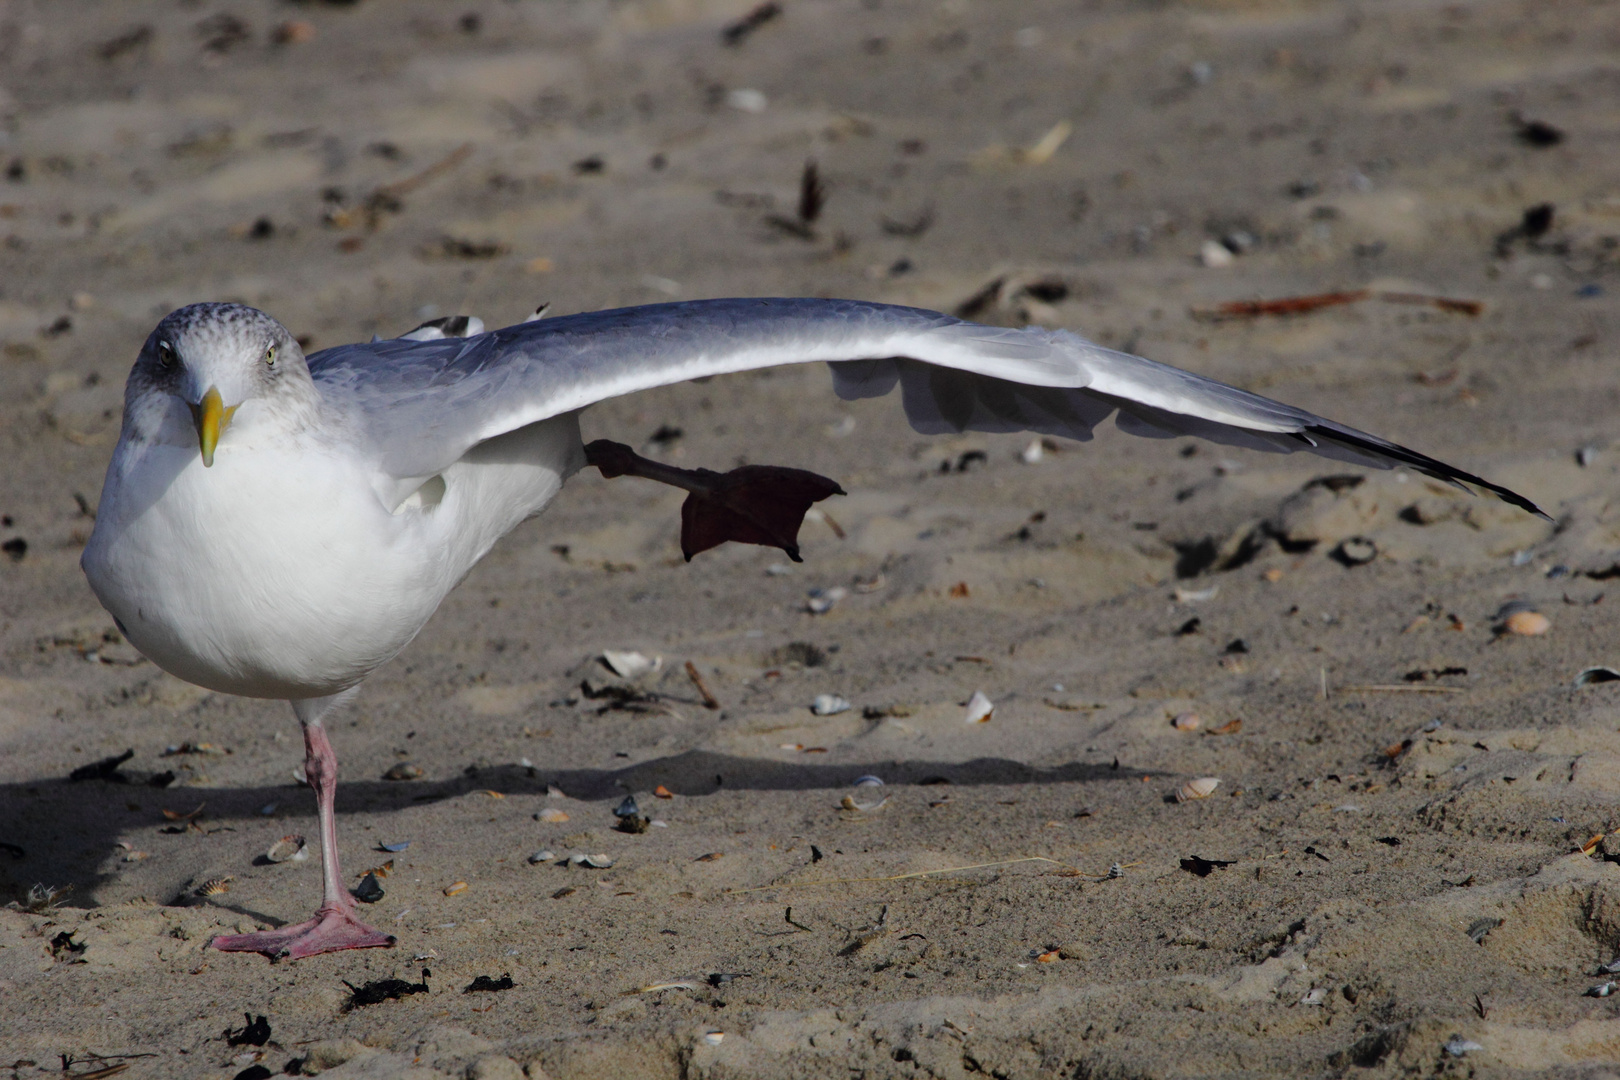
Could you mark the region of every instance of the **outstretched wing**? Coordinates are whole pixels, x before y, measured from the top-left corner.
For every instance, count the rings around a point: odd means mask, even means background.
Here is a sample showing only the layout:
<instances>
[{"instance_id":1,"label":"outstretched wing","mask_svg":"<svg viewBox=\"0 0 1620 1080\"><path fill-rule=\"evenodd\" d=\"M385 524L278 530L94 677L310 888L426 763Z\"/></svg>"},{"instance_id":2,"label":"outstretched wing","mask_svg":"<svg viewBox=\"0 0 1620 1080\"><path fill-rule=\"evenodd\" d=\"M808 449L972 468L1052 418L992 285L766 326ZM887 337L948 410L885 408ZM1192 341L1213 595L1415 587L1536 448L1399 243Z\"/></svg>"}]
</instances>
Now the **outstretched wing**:
<instances>
[{"instance_id":1,"label":"outstretched wing","mask_svg":"<svg viewBox=\"0 0 1620 1080\"><path fill-rule=\"evenodd\" d=\"M1217 442L1275 452L1303 451L1378 469L1401 464L1442 480L1479 486L1535 514L1540 508L1513 491L1386 440L1202 376L1096 345L1066 330L992 328L922 309L840 300L762 298L697 301L618 309L525 323L470 337L422 341L397 339L329 348L309 358L310 372L326 398L356 415L384 473L400 478L432 475L487 438L615 396L704 376L817 360L830 362L836 392L845 399L881 396L899 387L908 420L921 433L1024 430L1081 440L1117 409L1120 429L1149 437L1197 436Z\"/></svg>"}]
</instances>

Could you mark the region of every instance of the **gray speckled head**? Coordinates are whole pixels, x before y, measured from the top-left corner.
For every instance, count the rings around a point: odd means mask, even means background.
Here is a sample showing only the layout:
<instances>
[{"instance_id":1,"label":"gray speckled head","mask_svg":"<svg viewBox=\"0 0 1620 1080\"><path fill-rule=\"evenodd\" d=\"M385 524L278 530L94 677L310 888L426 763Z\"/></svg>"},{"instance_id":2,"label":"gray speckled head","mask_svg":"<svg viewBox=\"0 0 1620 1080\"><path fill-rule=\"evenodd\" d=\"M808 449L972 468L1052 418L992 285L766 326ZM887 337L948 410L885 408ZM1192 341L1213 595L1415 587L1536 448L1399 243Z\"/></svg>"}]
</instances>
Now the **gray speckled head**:
<instances>
[{"instance_id":1,"label":"gray speckled head","mask_svg":"<svg viewBox=\"0 0 1620 1080\"><path fill-rule=\"evenodd\" d=\"M164 317L146 340L128 380L125 402L126 432L152 431L175 400L196 408L210 391L217 391L223 408L232 409L251 399L263 400L274 412L289 415L305 412L319 402L301 348L286 327L266 313L242 304L213 302L187 305Z\"/></svg>"}]
</instances>

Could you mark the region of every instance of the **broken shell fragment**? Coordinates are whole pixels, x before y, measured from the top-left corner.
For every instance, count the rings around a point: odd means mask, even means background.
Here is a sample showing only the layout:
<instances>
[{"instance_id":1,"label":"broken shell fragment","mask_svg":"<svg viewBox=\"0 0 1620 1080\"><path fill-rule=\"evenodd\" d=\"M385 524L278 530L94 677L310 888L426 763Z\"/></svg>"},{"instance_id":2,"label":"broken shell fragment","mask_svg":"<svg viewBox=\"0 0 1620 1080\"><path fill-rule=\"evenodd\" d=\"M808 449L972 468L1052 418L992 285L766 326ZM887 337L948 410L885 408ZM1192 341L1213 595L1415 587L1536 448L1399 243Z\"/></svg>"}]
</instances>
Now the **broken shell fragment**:
<instances>
[{"instance_id":1,"label":"broken shell fragment","mask_svg":"<svg viewBox=\"0 0 1620 1080\"><path fill-rule=\"evenodd\" d=\"M1512 613L1503 621L1503 629L1508 633L1523 636L1537 636L1546 634L1550 629L1550 620L1539 612L1525 610Z\"/></svg>"},{"instance_id":2,"label":"broken shell fragment","mask_svg":"<svg viewBox=\"0 0 1620 1080\"><path fill-rule=\"evenodd\" d=\"M540 821L548 823L560 823L569 821L569 815L563 810L556 808L547 808L540 811L536 816Z\"/></svg>"},{"instance_id":3,"label":"broken shell fragment","mask_svg":"<svg viewBox=\"0 0 1620 1080\"><path fill-rule=\"evenodd\" d=\"M1587 685L1615 681L1620 681L1620 672L1611 667L1603 666L1594 666L1582 670L1574 680L1574 686L1578 688Z\"/></svg>"},{"instance_id":4,"label":"broken shell fragment","mask_svg":"<svg viewBox=\"0 0 1620 1080\"><path fill-rule=\"evenodd\" d=\"M367 873L360 882L352 891L355 898L361 902L369 904L376 903L384 897L385 893L375 873Z\"/></svg>"},{"instance_id":5,"label":"broken shell fragment","mask_svg":"<svg viewBox=\"0 0 1620 1080\"><path fill-rule=\"evenodd\" d=\"M300 861L308 858L305 838L300 835L289 835L283 837L270 846L266 854L267 860L272 863L280 863L288 861Z\"/></svg>"},{"instance_id":6,"label":"broken shell fragment","mask_svg":"<svg viewBox=\"0 0 1620 1080\"><path fill-rule=\"evenodd\" d=\"M613 867L615 859L605 854L587 854L577 853L569 857L570 865L601 869Z\"/></svg>"},{"instance_id":7,"label":"broken shell fragment","mask_svg":"<svg viewBox=\"0 0 1620 1080\"><path fill-rule=\"evenodd\" d=\"M816 589L810 590L805 609L812 614L824 614L828 612L849 593L842 587L836 586L826 589Z\"/></svg>"},{"instance_id":8,"label":"broken shell fragment","mask_svg":"<svg viewBox=\"0 0 1620 1080\"><path fill-rule=\"evenodd\" d=\"M445 896L455 896L468 890L469 886L466 881L456 881L442 890Z\"/></svg>"},{"instance_id":9,"label":"broken shell fragment","mask_svg":"<svg viewBox=\"0 0 1620 1080\"><path fill-rule=\"evenodd\" d=\"M813 701L810 707L812 712L818 716L831 716L847 711L852 707L848 700L838 695L824 693L817 696Z\"/></svg>"},{"instance_id":10,"label":"broken shell fragment","mask_svg":"<svg viewBox=\"0 0 1620 1080\"><path fill-rule=\"evenodd\" d=\"M1377 557L1378 551L1376 544L1371 540L1364 537L1349 537L1342 541L1331 553L1331 557L1345 566L1356 566L1368 564Z\"/></svg>"},{"instance_id":11,"label":"broken shell fragment","mask_svg":"<svg viewBox=\"0 0 1620 1080\"><path fill-rule=\"evenodd\" d=\"M1177 791L1175 796L1177 803L1206 798L1217 788L1220 782L1218 778L1212 777L1203 777L1187 781Z\"/></svg>"},{"instance_id":12,"label":"broken shell fragment","mask_svg":"<svg viewBox=\"0 0 1620 1080\"><path fill-rule=\"evenodd\" d=\"M662 656L650 659L638 651L603 650L602 660L615 674L626 679L635 679L649 672L658 670L662 664Z\"/></svg>"},{"instance_id":13,"label":"broken shell fragment","mask_svg":"<svg viewBox=\"0 0 1620 1080\"><path fill-rule=\"evenodd\" d=\"M387 770L383 775L383 780L396 781L405 781L417 779L424 775L423 769L415 764L407 762L399 762Z\"/></svg>"},{"instance_id":14,"label":"broken shell fragment","mask_svg":"<svg viewBox=\"0 0 1620 1080\"><path fill-rule=\"evenodd\" d=\"M969 724L986 723L992 719L995 704L981 691L975 691L966 706L965 722Z\"/></svg>"},{"instance_id":15,"label":"broken shell fragment","mask_svg":"<svg viewBox=\"0 0 1620 1080\"><path fill-rule=\"evenodd\" d=\"M1177 714L1172 720L1172 724L1175 729L1182 731L1195 731L1202 725L1202 719L1197 713L1188 711Z\"/></svg>"}]
</instances>

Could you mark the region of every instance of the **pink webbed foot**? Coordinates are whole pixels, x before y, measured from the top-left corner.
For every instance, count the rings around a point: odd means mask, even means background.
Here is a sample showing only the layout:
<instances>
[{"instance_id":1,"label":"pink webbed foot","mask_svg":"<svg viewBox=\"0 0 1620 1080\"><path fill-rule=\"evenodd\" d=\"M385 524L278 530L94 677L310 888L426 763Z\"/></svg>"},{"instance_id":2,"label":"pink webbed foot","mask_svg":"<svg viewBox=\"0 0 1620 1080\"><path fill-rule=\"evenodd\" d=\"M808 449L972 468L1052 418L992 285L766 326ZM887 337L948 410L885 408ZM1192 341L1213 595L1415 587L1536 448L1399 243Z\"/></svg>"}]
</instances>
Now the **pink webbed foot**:
<instances>
[{"instance_id":1,"label":"pink webbed foot","mask_svg":"<svg viewBox=\"0 0 1620 1080\"><path fill-rule=\"evenodd\" d=\"M259 952L273 959L295 959L330 952L362 948L391 947L397 942L395 937L377 930L356 919L345 909L321 908L313 919L288 927L240 935L221 935L211 941L212 948L224 951Z\"/></svg>"}]
</instances>

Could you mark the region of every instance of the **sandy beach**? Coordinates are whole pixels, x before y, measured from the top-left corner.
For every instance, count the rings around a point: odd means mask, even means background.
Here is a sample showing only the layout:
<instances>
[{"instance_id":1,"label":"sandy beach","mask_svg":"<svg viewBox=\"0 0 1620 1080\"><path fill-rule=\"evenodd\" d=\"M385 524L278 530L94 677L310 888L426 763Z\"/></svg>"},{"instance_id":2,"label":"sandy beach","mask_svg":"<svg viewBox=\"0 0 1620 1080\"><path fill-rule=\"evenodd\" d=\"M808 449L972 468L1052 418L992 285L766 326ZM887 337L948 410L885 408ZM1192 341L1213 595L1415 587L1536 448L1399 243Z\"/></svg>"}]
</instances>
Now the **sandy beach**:
<instances>
[{"instance_id":1,"label":"sandy beach","mask_svg":"<svg viewBox=\"0 0 1620 1080\"><path fill-rule=\"evenodd\" d=\"M1620 447L1614 436L1620 254L1620 7L1604 0L1075 2L964 0L555 0L42 3L0 2L0 948L0 1076L101 1078L733 1078L1606 1077L1620 1069L1620 881ZM124 642L79 572L133 359L159 317L192 300L240 300L277 316L312 351L460 313L503 327L548 302L554 314L680 299L750 295L849 297L933 308L997 325L1047 325L1236 384L1395 440L1527 494L1551 520L1414 475L1101 430L1087 445L1010 435L919 436L892 399L840 402L820 364L717 377L593 406L583 430L682 466L791 465L834 477L846 490L803 528L804 563L738 544L682 561L678 491L586 472L501 543L333 725L345 874L381 887L363 914L399 945L281 963L208 949L209 938L304 919L321 892L313 797L299 779L304 747L287 704L216 695L166 675ZM612 811L630 794L652 826L625 833ZM273 845L302 835L309 857L272 861ZM639 653L647 671L617 673L603 653Z\"/></svg>"}]
</instances>

